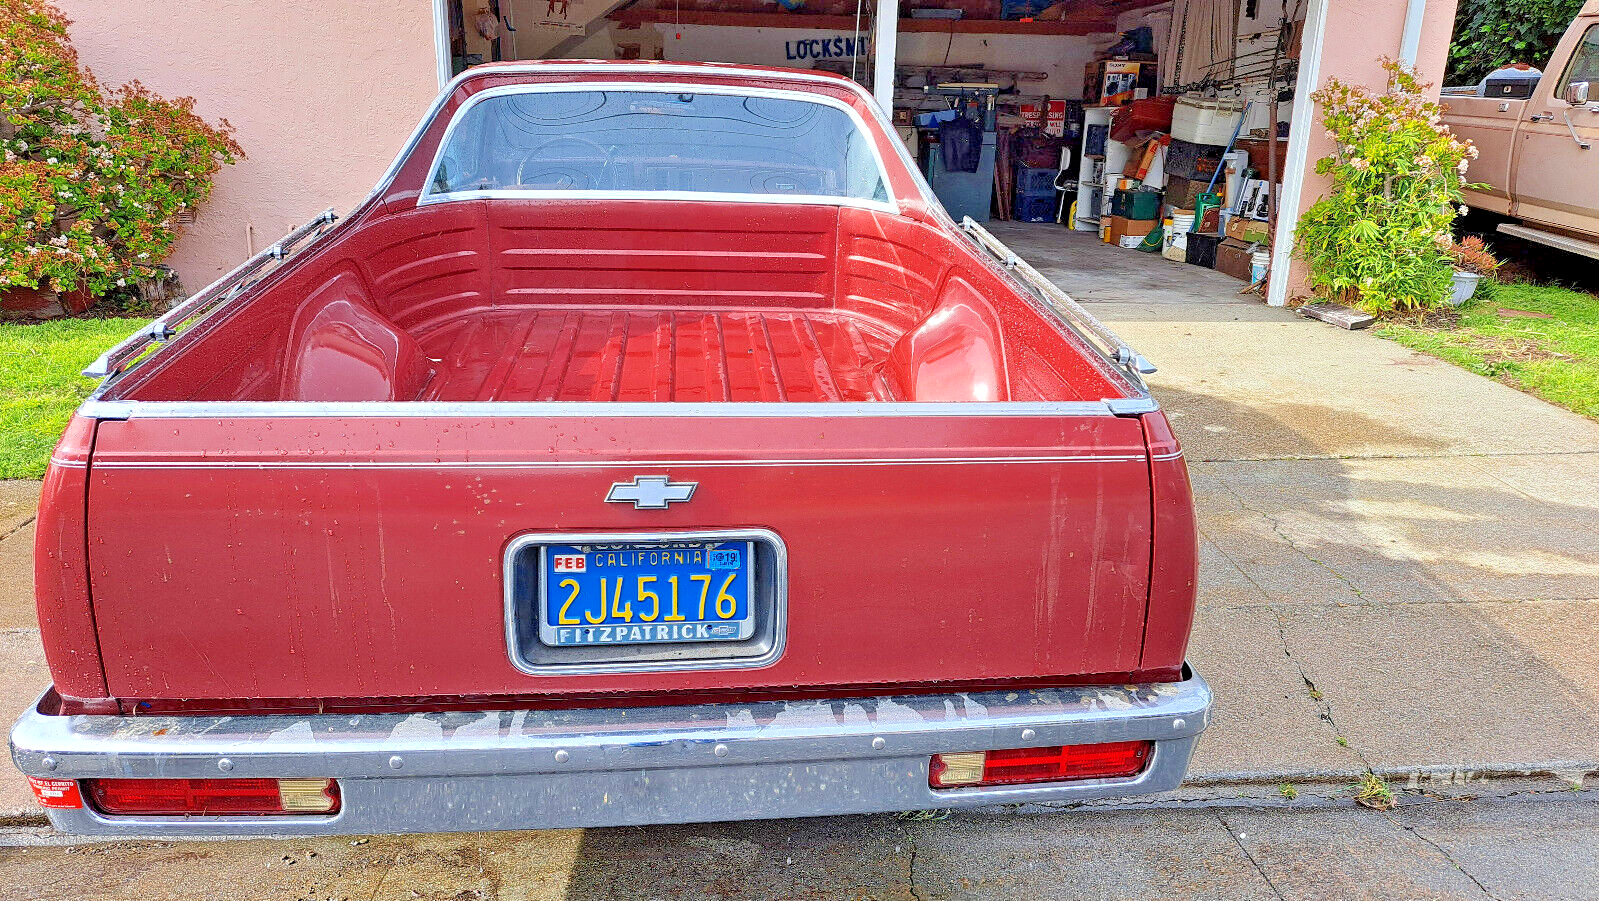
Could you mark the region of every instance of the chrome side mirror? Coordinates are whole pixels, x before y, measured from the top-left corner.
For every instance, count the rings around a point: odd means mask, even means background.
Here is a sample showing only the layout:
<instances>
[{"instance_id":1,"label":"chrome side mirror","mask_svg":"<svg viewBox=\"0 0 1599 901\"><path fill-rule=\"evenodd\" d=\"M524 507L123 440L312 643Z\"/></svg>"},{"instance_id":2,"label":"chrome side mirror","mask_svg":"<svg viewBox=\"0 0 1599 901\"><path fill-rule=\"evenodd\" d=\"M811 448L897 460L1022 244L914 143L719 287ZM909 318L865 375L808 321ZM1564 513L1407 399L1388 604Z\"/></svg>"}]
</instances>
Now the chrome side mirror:
<instances>
[{"instance_id":1,"label":"chrome side mirror","mask_svg":"<svg viewBox=\"0 0 1599 901\"><path fill-rule=\"evenodd\" d=\"M1565 102L1574 107L1584 106L1589 102L1590 90L1590 82L1586 81L1568 83L1564 98Z\"/></svg>"}]
</instances>

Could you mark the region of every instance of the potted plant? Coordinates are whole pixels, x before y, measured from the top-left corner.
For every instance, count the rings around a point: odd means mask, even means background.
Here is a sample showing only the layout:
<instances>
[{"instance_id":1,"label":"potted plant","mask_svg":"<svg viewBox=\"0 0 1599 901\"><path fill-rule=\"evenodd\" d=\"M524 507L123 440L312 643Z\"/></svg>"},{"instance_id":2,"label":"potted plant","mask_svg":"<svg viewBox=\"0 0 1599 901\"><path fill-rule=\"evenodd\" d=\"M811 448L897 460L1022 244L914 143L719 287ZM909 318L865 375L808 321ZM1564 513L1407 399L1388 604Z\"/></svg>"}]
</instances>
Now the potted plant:
<instances>
[{"instance_id":1,"label":"potted plant","mask_svg":"<svg viewBox=\"0 0 1599 901\"><path fill-rule=\"evenodd\" d=\"M1314 95L1336 151L1317 162L1316 171L1332 180L1327 193L1302 216L1296 231L1296 252L1308 262L1310 282L1321 296L1374 313L1419 313L1446 305L1453 295L1452 224L1462 204L1466 173L1477 152L1470 142L1455 137L1442 122L1439 104L1426 98L1426 88L1412 72L1392 60L1384 62L1390 78L1385 92L1332 80Z\"/></svg>"},{"instance_id":2,"label":"potted plant","mask_svg":"<svg viewBox=\"0 0 1599 901\"><path fill-rule=\"evenodd\" d=\"M1482 239L1474 236L1469 236L1451 244L1450 253L1454 268L1453 292L1449 302L1452 306L1461 306L1475 294L1482 279L1493 276L1501 264L1488 249Z\"/></svg>"},{"instance_id":3,"label":"potted plant","mask_svg":"<svg viewBox=\"0 0 1599 901\"><path fill-rule=\"evenodd\" d=\"M177 235L176 219L208 198L217 169L244 156L226 120L213 126L195 114L193 99L165 100L137 83L106 91L80 63L67 34L68 21L45 0L0 0L0 307L35 314L81 312L100 294L156 277L158 264L169 254Z\"/></svg>"}]
</instances>

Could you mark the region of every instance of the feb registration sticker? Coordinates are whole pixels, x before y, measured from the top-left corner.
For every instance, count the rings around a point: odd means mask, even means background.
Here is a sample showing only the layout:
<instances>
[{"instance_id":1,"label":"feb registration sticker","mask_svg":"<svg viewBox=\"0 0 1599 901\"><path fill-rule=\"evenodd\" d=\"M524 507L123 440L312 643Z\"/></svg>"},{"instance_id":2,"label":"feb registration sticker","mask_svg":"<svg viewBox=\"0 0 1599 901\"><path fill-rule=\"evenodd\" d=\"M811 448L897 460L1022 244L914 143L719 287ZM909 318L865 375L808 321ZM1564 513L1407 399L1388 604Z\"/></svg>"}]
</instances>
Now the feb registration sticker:
<instances>
[{"instance_id":1,"label":"feb registration sticker","mask_svg":"<svg viewBox=\"0 0 1599 901\"><path fill-rule=\"evenodd\" d=\"M544 545L541 549L540 610L540 641L549 646L580 646L735 641L748 639L754 632L754 547L750 541L697 542L685 541L594 545Z\"/></svg>"}]
</instances>

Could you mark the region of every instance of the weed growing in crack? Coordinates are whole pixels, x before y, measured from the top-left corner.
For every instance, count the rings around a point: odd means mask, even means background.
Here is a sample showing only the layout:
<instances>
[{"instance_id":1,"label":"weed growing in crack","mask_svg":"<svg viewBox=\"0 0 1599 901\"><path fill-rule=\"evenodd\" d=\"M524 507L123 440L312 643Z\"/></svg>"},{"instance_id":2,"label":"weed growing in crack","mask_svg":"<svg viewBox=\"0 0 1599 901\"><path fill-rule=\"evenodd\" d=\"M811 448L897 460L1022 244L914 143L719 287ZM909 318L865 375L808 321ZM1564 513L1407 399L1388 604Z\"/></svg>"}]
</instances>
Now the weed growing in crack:
<instances>
[{"instance_id":1,"label":"weed growing in crack","mask_svg":"<svg viewBox=\"0 0 1599 901\"><path fill-rule=\"evenodd\" d=\"M899 819L918 822L923 821L944 821L952 814L952 809L926 809L922 810L903 811L895 813L894 816Z\"/></svg>"},{"instance_id":2,"label":"weed growing in crack","mask_svg":"<svg viewBox=\"0 0 1599 901\"><path fill-rule=\"evenodd\" d=\"M1383 778L1369 771L1354 785L1354 800L1360 805L1377 810L1387 810L1395 806L1396 800L1393 790Z\"/></svg>"}]
</instances>

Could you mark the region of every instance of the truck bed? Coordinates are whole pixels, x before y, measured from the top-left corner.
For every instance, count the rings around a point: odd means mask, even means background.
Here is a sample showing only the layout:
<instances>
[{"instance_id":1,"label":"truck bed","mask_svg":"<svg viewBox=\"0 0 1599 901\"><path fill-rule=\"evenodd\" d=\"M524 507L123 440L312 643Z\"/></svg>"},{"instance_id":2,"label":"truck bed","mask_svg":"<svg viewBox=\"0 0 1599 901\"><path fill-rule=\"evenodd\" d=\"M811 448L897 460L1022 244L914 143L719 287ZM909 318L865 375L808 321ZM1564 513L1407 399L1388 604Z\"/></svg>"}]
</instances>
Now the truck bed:
<instances>
[{"instance_id":1,"label":"truck bed","mask_svg":"<svg viewBox=\"0 0 1599 901\"><path fill-rule=\"evenodd\" d=\"M894 337L862 316L832 310L679 308L642 310L635 307L547 306L464 314L446 319L419 338L424 355L439 361L419 399L424 401L819 402L899 401L882 370Z\"/></svg>"},{"instance_id":2,"label":"truck bed","mask_svg":"<svg viewBox=\"0 0 1599 901\"><path fill-rule=\"evenodd\" d=\"M344 231L302 264L177 340L160 358L132 372L115 393L123 399L168 401L576 401L745 402L1093 401L1130 396L1133 390L1038 298L1024 294L995 274L970 244L933 225L863 210L792 207L750 211L711 204L670 204L500 203L433 207Z\"/></svg>"}]
</instances>

